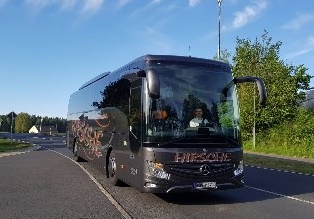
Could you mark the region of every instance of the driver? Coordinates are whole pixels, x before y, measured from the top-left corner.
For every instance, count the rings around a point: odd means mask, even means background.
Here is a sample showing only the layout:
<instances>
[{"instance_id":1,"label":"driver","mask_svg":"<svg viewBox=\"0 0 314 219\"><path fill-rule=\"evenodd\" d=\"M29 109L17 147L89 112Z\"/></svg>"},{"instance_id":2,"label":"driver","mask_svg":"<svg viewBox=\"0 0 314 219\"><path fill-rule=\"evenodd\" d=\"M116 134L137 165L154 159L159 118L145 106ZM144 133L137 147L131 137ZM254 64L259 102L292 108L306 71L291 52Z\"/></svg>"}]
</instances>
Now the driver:
<instances>
[{"instance_id":1,"label":"driver","mask_svg":"<svg viewBox=\"0 0 314 219\"><path fill-rule=\"evenodd\" d=\"M196 108L194 111L195 118L192 119L189 124L190 127L204 127L208 125L209 124L208 120L203 118L203 112L201 108Z\"/></svg>"}]
</instances>

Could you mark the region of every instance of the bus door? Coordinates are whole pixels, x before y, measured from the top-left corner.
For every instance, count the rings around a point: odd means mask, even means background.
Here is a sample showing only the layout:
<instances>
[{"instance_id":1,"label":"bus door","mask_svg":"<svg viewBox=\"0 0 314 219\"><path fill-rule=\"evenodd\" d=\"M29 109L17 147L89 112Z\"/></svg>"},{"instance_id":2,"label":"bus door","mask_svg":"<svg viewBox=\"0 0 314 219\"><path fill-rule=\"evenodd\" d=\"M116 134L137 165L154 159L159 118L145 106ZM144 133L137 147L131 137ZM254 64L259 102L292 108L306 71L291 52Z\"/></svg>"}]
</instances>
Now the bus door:
<instances>
[{"instance_id":1,"label":"bus door","mask_svg":"<svg viewBox=\"0 0 314 219\"><path fill-rule=\"evenodd\" d=\"M130 127L129 138L129 144L128 165L128 169L130 176L128 180L131 185L138 185L139 180L142 176L142 159L142 149L141 145L142 135L142 109L141 104L142 82L142 78L140 78L135 81L131 83L130 100L130 108L129 123Z\"/></svg>"}]
</instances>

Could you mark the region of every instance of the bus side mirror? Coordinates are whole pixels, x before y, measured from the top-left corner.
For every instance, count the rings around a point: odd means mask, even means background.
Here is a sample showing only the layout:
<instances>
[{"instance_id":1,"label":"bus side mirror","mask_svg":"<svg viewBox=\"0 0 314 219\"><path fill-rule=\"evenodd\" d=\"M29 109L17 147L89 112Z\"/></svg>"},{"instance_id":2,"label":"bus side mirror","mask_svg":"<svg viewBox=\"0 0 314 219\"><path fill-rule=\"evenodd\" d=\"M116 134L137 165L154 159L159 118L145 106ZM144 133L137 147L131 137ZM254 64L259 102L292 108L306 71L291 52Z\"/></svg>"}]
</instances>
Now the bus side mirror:
<instances>
[{"instance_id":1,"label":"bus side mirror","mask_svg":"<svg viewBox=\"0 0 314 219\"><path fill-rule=\"evenodd\" d=\"M259 94L259 100L260 104L264 107L266 104L267 94L265 84L263 80L261 78L257 77L250 76L247 76L243 77L237 77L232 80L226 87L224 87L221 93L221 101L224 101L227 95L228 90L235 84L247 82L252 82L256 83L258 88Z\"/></svg>"},{"instance_id":2,"label":"bus side mirror","mask_svg":"<svg viewBox=\"0 0 314 219\"><path fill-rule=\"evenodd\" d=\"M266 104L267 94L265 84L263 80L261 78L257 77L250 76L246 76L244 77L238 77L234 78L234 82L235 84L247 82L252 82L256 83L259 93L259 101L262 106L265 106Z\"/></svg>"},{"instance_id":3,"label":"bus side mirror","mask_svg":"<svg viewBox=\"0 0 314 219\"><path fill-rule=\"evenodd\" d=\"M142 70L138 72L137 71L137 76L140 77L146 77L147 81L147 84L149 95L151 98L156 99L160 98L160 85L159 76L157 72L154 69L150 68L146 71Z\"/></svg>"}]
</instances>

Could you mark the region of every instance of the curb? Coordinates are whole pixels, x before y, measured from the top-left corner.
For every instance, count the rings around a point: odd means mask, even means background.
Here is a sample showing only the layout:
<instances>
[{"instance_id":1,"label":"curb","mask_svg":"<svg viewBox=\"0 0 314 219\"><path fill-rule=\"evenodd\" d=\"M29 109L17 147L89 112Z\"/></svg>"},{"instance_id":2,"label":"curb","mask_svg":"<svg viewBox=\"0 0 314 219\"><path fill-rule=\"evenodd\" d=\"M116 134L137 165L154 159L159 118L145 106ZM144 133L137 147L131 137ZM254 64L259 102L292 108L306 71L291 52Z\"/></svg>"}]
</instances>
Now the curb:
<instances>
[{"instance_id":1,"label":"curb","mask_svg":"<svg viewBox=\"0 0 314 219\"><path fill-rule=\"evenodd\" d=\"M297 162L310 164L314 164L314 159L310 158L304 158L292 157L277 155L270 154L266 154L254 152L244 152L244 154L245 154L258 157L263 157L267 158L274 159L282 160L288 162Z\"/></svg>"}]
</instances>

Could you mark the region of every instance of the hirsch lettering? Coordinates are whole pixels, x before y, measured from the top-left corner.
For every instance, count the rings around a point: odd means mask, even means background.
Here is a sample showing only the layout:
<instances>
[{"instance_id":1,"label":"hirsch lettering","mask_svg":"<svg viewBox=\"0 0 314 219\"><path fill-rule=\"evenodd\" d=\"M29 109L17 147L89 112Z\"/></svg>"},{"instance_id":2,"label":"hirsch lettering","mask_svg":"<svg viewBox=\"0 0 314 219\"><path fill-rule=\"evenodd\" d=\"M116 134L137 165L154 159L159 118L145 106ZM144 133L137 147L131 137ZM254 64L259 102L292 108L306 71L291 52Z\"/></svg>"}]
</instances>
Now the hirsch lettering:
<instances>
[{"instance_id":1,"label":"hirsch lettering","mask_svg":"<svg viewBox=\"0 0 314 219\"><path fill-rule=\"evenodd\" d=\"M231 153L215 152L209 153L203 152L205 153L176 153L175 158L175 162L182 162L180 163L189 162L221 162L230 161L231 159Z\"/></svg>"},{"instance_id":2,"label":"hirsch lettering","mask_svg":"<svg viewBox=\"0 0 314 219\"><path fill-rule=\"evenodd\" d=\"M101 144L101 141L100 143L99 138L103 137L103 132L100 130L93 130L93 127L92 127L84 121L77 120L72 123L72 128L73 132L78 138L78 142L79 142L86 145L87 147L92 149L91 153L92 153L98 157L98 158L103 155L102 154L99 150L98 152L98 148Z\"/></svg>"}]
</instances>

